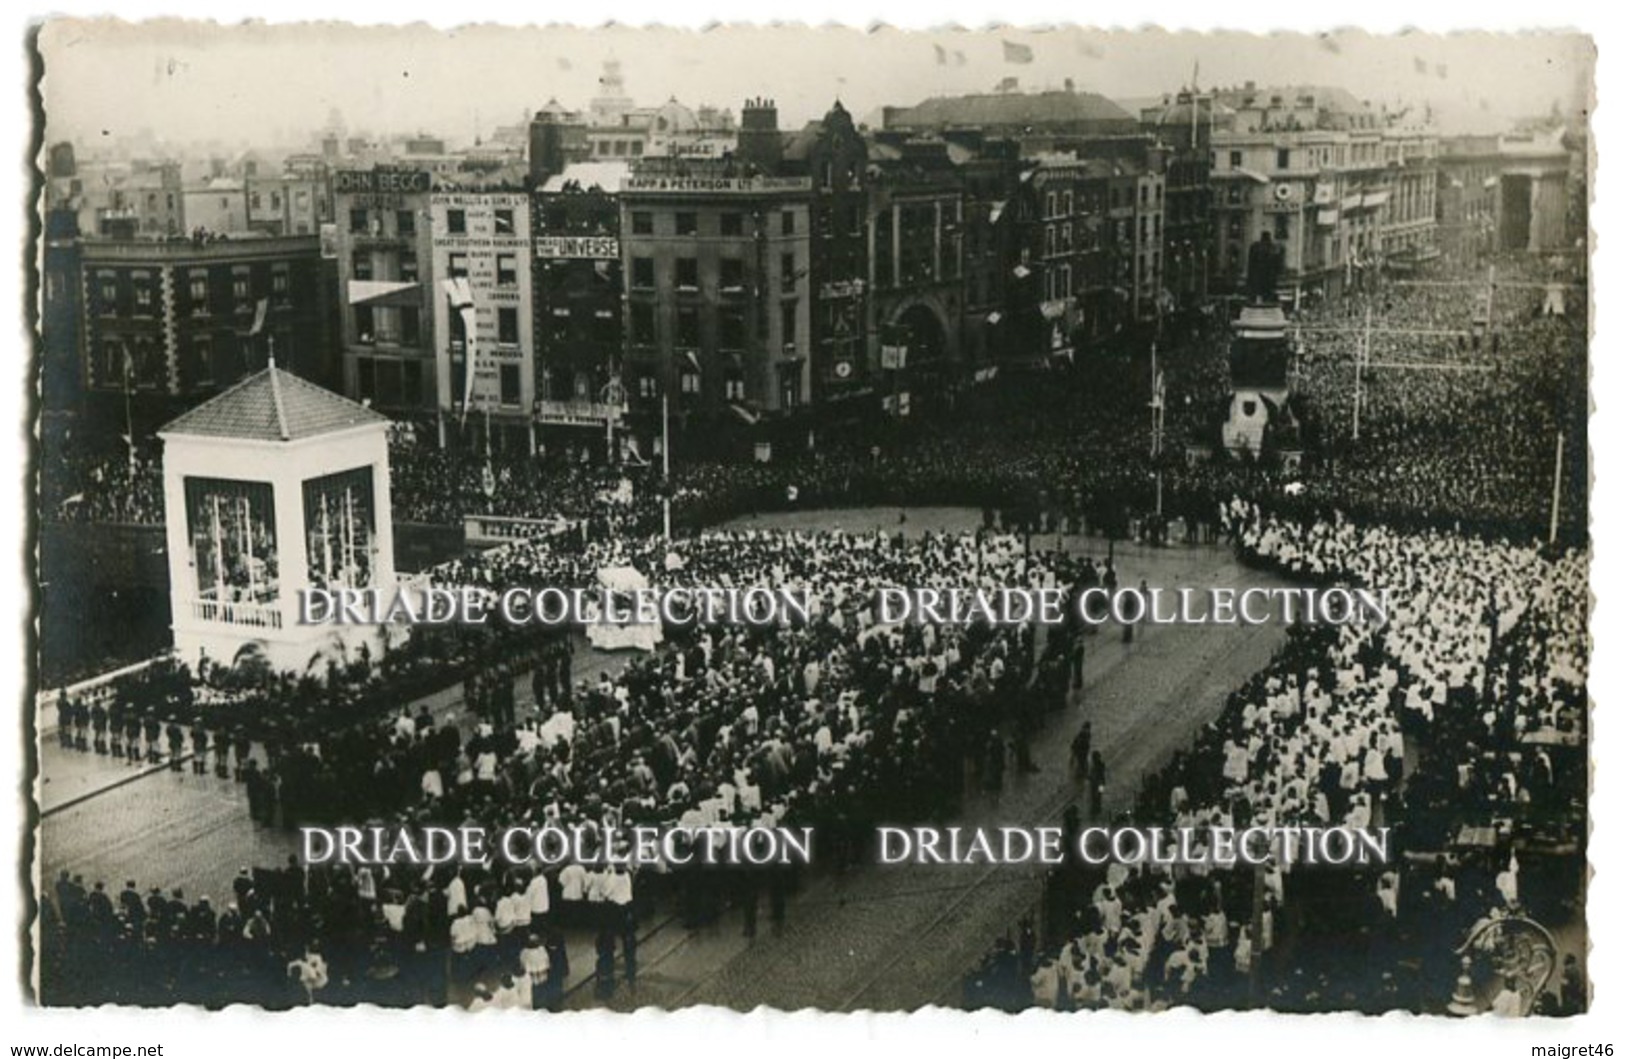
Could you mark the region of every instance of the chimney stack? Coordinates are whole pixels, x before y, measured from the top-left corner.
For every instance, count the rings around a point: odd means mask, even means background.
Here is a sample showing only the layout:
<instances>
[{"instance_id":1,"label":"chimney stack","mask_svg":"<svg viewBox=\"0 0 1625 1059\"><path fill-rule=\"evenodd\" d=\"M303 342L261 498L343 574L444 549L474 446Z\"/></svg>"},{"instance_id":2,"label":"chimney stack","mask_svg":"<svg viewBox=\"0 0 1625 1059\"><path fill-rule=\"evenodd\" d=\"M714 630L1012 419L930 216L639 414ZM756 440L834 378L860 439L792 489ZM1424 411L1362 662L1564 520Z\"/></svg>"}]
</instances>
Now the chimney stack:
<instances>
[{"instance_id":1,"label":"chimney stack","mask_svg":"<svg viewBox=\"0 0 1625 1059\"><path fill-rule=\"evenodd\" d=\"M529 126L528 175L532 186L539 189L550 177L562 172L565 164L564 155L564 131L551 113L539 110L532 119Z\"/></svg>"},{"instance_id":2,"label":"chimney stack","mask_svg":"<svg viewBox=\"0 0 1625 1059\"><path fill-rule=\"evenodd\" d=\"M737 142L736 159L768 173L776 171L782 159L782 141L779 134L776 105L771 98L755 98L746 101L742 110Z\"/></svg>"}]
</instances>

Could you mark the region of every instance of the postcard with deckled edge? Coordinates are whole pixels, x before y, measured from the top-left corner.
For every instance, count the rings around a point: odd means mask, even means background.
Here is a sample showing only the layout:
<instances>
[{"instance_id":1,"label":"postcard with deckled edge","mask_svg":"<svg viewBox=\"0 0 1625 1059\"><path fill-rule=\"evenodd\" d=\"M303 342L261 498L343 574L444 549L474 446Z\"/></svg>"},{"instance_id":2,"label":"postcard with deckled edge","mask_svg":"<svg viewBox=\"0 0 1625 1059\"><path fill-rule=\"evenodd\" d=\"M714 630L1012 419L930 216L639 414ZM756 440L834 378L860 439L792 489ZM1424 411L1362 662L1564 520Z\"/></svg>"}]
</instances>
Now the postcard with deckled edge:
<instances>
[{"instance_id":1,"label":"postcard with deckled edge","mask_svg":"<svg viewBox=\"0 0 1625 1059\"><path fill-rule=\"evenodd\" d=\"M1574 1016L1588 1010L1589 610L1588 355L1593 44L1581 34L1272 35L1026 30L380 28L58 20L38 33L36 435L32 989L42 1007L666 1009L1270 1011Z\"/></svg>"}]
</instances>

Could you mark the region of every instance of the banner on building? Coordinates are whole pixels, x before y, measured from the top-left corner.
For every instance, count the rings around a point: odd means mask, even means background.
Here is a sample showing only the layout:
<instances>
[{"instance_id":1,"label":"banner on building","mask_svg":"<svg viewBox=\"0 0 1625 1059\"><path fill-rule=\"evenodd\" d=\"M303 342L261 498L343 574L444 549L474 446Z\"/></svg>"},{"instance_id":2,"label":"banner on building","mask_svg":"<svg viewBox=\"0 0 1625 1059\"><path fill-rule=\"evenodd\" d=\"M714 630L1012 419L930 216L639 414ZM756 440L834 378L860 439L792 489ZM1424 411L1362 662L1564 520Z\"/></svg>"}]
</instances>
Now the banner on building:
<instances>
[{"instance_id":1,"label":"banner on building","mask_svg":"<svg viewBox=\"0 0 1625 1059\"><path fill-rule=\"evenodd\" d=\"M471 286L467 277L454 277L442 281L442 288L446 295L452 311L458 315L463 325L465 348L465 383L461 414L461 420L465 422L472 400L478 362L475 311Z\"/></svg>"},{"instance_id":2,"label":"banner on building","mask_svg":"<svg viewBox=\"0 0 1625 1059\"><path fill-rule=\"evenodd\" d=\"M613 237L599 236L537 236L535 242L536 257L543 259L617 260L620 255L619 240Z\"/></svg>"}]
</instances>

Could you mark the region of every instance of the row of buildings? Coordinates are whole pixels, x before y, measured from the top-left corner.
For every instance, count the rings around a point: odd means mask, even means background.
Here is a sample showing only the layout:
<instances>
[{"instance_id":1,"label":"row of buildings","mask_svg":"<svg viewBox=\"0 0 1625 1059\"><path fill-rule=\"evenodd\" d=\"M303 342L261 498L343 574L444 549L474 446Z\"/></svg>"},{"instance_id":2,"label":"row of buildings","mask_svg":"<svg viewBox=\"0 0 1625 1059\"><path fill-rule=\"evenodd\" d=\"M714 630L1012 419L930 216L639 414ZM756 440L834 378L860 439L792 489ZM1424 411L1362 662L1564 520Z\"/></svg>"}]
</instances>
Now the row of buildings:
<instances>
[{"instance_id":1,"label":"row of buildings","mask_svg":"<svg viewBox=\"0 0 1625 1059\"><path fill-rule=\"evenodd\" d=\"M782 129L772 100L748 100L739 114L631 106L614 68L586 115L544 106L526 126L522 167L511 150L480 165L417 165L409 155L365 166L326 163L281 175L309 187L314 213L276 225L244 215L230 237L143 238L166 228L84 228L82 210L50 214L45 265L47 402L124 395L188 404L275 355L283 366L454 440L518 452L556 446L648 459L663 423L698 442L766 444L874 414L906 415L1004 371L1031 369L1098 351L1136 349L1163 320L1243 288L1248 246L1265 231L1284 248L1284 287L1293 299L1336 299L1385 272L1408 271L1443 252L1561 249L1573 243L1574 146L1549 138L1441 141L1420 114L1378 112L1338 88L1245 86L1174 95L1131 114L1106 98L1079 90L959 97L882 111L879 128L860 127L840 103L801 129ZM298 189L292 183L275 200L285 214Z\"/></svg>"}]
</instances>

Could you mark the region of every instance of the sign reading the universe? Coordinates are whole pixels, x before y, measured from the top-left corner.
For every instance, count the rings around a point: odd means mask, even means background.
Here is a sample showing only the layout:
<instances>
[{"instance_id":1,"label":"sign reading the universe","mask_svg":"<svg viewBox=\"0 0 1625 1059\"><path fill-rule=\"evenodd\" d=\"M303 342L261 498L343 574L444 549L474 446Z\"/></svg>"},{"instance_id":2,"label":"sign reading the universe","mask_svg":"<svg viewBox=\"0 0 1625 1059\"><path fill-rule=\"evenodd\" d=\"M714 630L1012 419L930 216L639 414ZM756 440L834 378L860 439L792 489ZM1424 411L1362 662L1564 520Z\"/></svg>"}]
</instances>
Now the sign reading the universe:
<instances>
[{"instance_id":1,"label":"sign reading the universe","mask_svg":"<svg viewBox=\"0 0 1625 1059\"><path fill-rule=\"evenodd\" d=\"M595 236L538 236L535 240L536 256L540 258L557 259L575 259L616 260L620 257L619 240L613 237Z\"/></svg>"}]
</instances>

